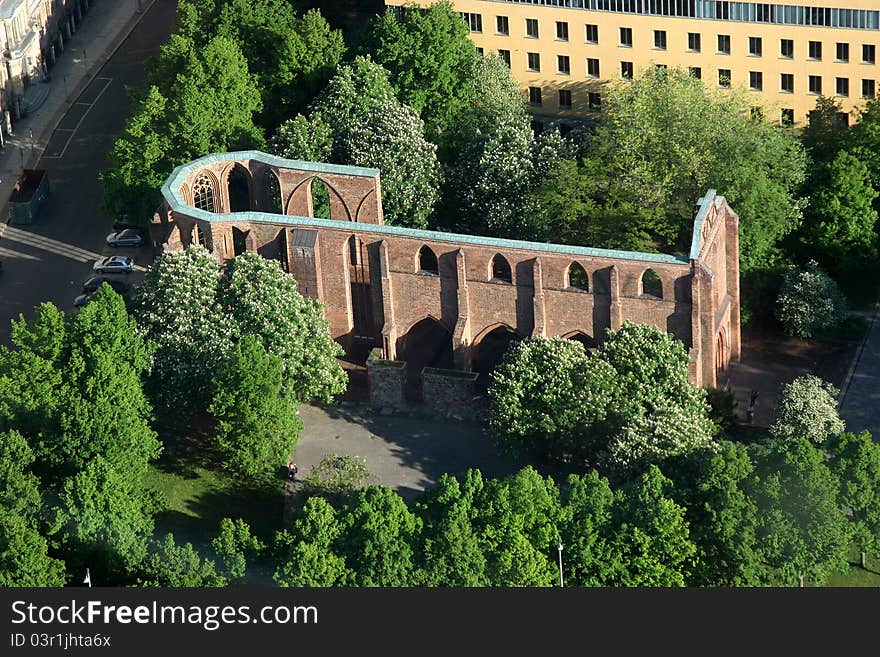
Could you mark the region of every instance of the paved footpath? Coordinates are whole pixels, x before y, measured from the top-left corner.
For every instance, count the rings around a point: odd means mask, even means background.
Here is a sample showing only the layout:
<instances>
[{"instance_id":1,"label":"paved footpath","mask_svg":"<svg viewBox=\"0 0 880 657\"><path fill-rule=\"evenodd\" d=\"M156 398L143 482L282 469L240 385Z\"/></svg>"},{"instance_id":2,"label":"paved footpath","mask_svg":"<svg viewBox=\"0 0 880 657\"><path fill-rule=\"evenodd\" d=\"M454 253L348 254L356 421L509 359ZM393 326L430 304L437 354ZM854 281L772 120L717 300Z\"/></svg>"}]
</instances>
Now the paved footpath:
<instances>
[{"instance_id":1,"label":"paved footpath","mask_svg":"<svg viewBox=\"0 0 880 657\"><path fill-rule=\"evenodd\" d=\"M870 431L875 440L880 442L880 315L880 305L877 306L868 335L859 353L851 376L842 393L841 414L846 423L848 431L857 432L864 430Z\"/></svg>"}]
</instances>

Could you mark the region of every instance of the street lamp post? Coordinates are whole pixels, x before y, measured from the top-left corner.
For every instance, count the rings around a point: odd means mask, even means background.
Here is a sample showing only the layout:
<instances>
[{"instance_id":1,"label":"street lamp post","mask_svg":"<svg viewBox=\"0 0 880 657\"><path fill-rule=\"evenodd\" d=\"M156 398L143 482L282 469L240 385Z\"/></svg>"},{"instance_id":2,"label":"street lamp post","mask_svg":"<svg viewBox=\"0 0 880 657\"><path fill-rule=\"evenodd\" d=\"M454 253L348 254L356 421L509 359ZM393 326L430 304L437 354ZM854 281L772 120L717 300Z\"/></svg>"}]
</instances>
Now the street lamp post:
<instances>
[{"instance_id":1,"label":"street lamp post","mask_svg":"<svg viewBox=\"0 0 880 657\"><path fill-rule=\"evenodd\" d=\"M558 539L558 546L557 544L559 563L559 573L560 587L564 587L563 572L562 554L563 550L563 546L559 537Z\"/></svg>"}]
</instances>

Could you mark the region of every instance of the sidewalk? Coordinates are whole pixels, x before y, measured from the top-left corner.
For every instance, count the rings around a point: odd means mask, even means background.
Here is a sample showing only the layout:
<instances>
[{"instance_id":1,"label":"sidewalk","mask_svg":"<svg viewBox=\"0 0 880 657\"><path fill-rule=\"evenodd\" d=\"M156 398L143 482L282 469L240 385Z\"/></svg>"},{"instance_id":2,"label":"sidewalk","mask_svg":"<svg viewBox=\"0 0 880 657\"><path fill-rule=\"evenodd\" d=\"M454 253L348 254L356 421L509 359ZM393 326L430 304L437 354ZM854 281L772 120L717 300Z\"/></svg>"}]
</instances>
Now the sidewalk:
<instances>
[{"instance_id":1,"label":"sidewalk","mask_svg":"<svg viewBox=\"0 0 880 657\"><path fill-rule=\"evenodd\" d=\"M50 92L42 105L32 114L16 122L14 131L0 151L0 237L5 227L8 216L7 205L15 183L23 169L36 166L56 127L74 102L155 1L154 0L95 0L77 31L65 45L65 49L50 72L51 80L47 84Z\"/></svg>"}]
</instances>

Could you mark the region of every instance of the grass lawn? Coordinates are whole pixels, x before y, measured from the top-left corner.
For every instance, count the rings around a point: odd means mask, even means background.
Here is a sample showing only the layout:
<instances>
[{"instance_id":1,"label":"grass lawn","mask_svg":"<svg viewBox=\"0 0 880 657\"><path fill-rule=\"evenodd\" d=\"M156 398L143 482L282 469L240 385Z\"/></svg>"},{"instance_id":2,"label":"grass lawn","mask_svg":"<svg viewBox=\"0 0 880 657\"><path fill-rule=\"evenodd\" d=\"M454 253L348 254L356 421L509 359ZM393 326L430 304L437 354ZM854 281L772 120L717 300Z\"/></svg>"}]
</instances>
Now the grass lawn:
<instances>
[{"instance_id":1,"label":"grass lawn","mask_svg":"<svg viewBox=\"0 0 880 657\"><path fill-rule=\"evenodd\" d=\"M827 587L880 587L880 564L875 561L873 564L869 561L869 570L865 570L860 567L857 562L851 564L850 570L846 573L832 575L824 585Z\"/></svg>"},{"instance_id":2,"label":"grass lawn","mask_svg":"<svg viewBox=\"0 0 880 657\"><path fill-rule=\"evenodd\" d=\"M241 479L223 471L217 458L195 440L185 439L173 445L166 443L166 449L159 461L151 466L147 479L148 484L162 493L167 501L167 509L156 516L156 533L161 536L166 532L172 532L177 542L190 541L201 553L208 554L211 539L218 533L219 523L224 517L244 519L251 527L253 532L263 540L270 540L276 530L280 529L283 506L282 479L269 477L262 479Z\"/></svg>"},{"instance_id":3,"label":"grass lawn","mask_svg":"<svg viewBox=\"0 0 880 657\"><path fill-rule=\"evenodd\" d=\"M823 585L829 587L880 587L880 555L867 554L867 569L860 568L859 553L854 550L849 555L850 569L845 573L836 573L830 576L828 581Z\"/></svg>"}]
</instances>

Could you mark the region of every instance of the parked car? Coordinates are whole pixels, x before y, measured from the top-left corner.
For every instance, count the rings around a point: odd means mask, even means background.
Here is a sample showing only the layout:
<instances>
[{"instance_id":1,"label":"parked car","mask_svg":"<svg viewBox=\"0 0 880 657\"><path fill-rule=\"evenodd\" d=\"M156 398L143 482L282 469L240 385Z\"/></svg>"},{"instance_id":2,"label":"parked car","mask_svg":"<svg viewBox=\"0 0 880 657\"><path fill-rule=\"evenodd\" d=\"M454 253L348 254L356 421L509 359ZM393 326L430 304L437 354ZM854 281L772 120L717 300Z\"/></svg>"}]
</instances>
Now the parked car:
<instances>
[{"instance_id":1,"label":"parked car","mask_svg":"<svg viewBox=\"0 0 880 657\"><path fill-rule=\"evenodd\" d=\"M93 276L86 280L83 285L83 293L90 293L94 292L105 282L110 285L112 289L118 293L123 294L128 291L129 287L126 283L120 280L98 275L99 276Z\"/></svg>"},{"instance_id":2,"label":"parked car","mask_svg":"<svg viewBox=\"0 0 880 657\"><path fill-rule=\"evenodd\" d=\"M106 239L106 243L111 246L118 247L123 247L127 246L136 247L143 245L144 240L143 236L139 230L129 228L124 230L115 232L108 235Z\"/></svg>"},{"instance_id":3,"label":"parked car","mask_svg":"<svg viewBox=\"0 0 880 657\"><path fill-rule=\"evenodd\" d=\"M131 273L134 263L132 258L127 256L120 256L116 255L103 258L96 261L93 266L93 271L100 273Z\"/></svg>"},{"instance_id":4,"label":"parked car","mask_svg":"<svg viewBox=\"0 0 880 657\"><path fill-rule=\"evenodd\" d=\"M113 222L112 227L114 231L119 231L129 229L143 230L144 228L143 224L134 223L128 220L127 216L122 216L121 218Z\"/></svg>"},{"instance_id":5,"label":"parked car","mask_svg":"<svg viewBox=\"0 0 880 657\"><path fill-rule=\"evenodd\" d=\"M85 305L94 297L94 292L79 294L74 300L74 306L79 308Z\"/></svg>"}]
</instances>

